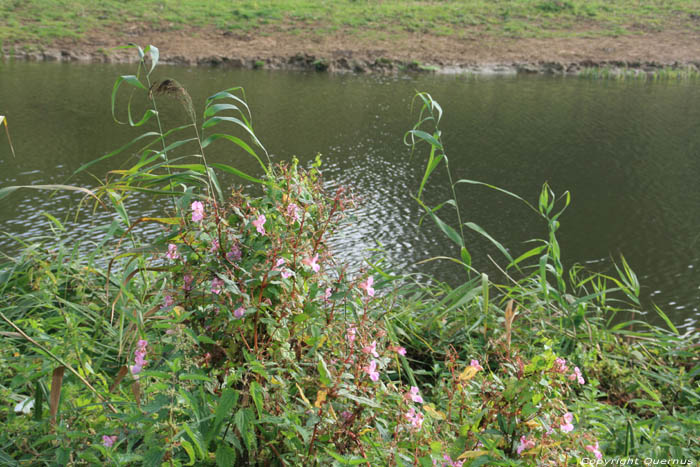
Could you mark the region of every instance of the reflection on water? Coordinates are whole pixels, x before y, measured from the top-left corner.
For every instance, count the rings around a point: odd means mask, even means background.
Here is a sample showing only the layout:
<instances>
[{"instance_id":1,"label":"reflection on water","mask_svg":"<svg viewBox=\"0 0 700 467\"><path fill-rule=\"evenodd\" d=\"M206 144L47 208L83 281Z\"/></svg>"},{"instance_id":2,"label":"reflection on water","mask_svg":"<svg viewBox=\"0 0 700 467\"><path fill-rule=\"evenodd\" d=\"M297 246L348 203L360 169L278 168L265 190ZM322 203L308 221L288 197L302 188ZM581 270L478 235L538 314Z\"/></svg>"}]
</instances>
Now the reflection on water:
<instances>
[{"instance_id":1,"label":"reflection on water","mask_svg":"<svg viewBox=\"0 0 700 467\"><path fill-rule=\"evenodd\" d=\"M355 213L357 219L337 238L335 247L354 264L361 265L366 249L383 245L394 268L429 272L452 281L462 274L449 263L436 261L416 267L415 262L437 255L458 254L428 221L418 230L420 211L411 198L420 180L425 153L412 154L402 143L403 134L415 122L409 106L415 90L429 91L445 109L442 131L456 179L470 178L498 185L536 201L542 183L548 181L556 192L572 191L572 205L561 219L560 240L567 263L581 262L595 270L611 270L611 260L623 253L640 278L645 298L658 304L678 323L689 327L699 316L700 284L696 270L700 268L700 131L699 87L697 82L643 83L536 77L478 78L434 76L400 77L362 76L162 67L158 76L178 79L191 93L197 110L201 109L204 99L215 91L237 85L243 85L253 112L256 131L275 161L296 157L309 162L319 151L323 156L327 186L351 185L363 201ZM112 123L109 98L114 77L134 70L126 66L37 63L0 63L0 113L8 116L18 159L13 159L5 143L0 144L0 186L64 182L77 166L116 148L139 133ZM516 254L527 249L526 239L545 236L544 225L517 201L469 184L458 187L463 217L480 225ZM72 222L78 198L74 195L24 191L0 202L2 230L25 237L50 232L43 210L68 221L75 238L87 235L86 218L94 219L93 225L104 225L106 214L91 215L89 206L83 206L82 220ZM221 142L208 156L256 174L255 162ZM472 233L468 243L476 266L493 273L487 254L500 262L499 253ZM438 172L425 196L432 205L450 198L444 174ZM159 103L166 125L184 124L185 114L176 101ZM107 169L130 164L127 153L112 161L93 167L93 174L102 179ZM134 196L127 205L133 216L161 206ZM96 185L94 177L80 174L72 183ZM0 238L0 249L12 251L12 240Z\"/></svg>"}]
</instances>

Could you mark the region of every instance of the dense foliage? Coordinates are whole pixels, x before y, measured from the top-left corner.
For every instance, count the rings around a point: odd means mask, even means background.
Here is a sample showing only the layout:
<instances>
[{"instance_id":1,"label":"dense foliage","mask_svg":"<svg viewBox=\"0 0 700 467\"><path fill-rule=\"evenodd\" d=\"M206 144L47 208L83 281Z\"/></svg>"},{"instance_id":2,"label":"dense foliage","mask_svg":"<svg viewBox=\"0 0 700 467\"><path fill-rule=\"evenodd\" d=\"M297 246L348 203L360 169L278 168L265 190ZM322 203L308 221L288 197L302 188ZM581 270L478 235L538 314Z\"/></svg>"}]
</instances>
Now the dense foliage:
<instances>
[{"instance_id":1,"label":"dense foliage","mask_svg":"<svg viewBox=\"0 0 700 467\"><path fill-rule=\"evenodd\" d=\"M451 181L454 199L438 207L425 206L422 195L434 170L442 164L450 171L438 127L442 109L426 94L417 95L422 106L417 125L406 135L409 143L427 142L431 153L416 199L458 249L465 280L457 288L385 271L373 263L368 270L350 270L332 255L328 242L356 201L346 188L329 193L323 189L319 160L306 170L296 162L272 166L257 155L265 150L255 137L247 105L236 88L223 91L207 100L203 124L198 128L187 92L171 80L151 82L158 50L151 46L140 53L139 74L118 78L112 98L113 109L122 84L142 93L153 106L141 119L127 118L132 127L159 120L155 98L177 98L192 117L192 124L168 131L148 131L133 141L143 144L132 167L114 172L104 185L87 193L101 204L111 203L117 216L96 241L73 242L56 219L50 218L57 237L28 242L20 255L7 258L0 269L1 318L0 391L3 400L0 462L9 465L319 465L562 465L620 457L688 460L700 456L698 334L681 335L668 319L669 332L637 321L615 321L616 312L638 308L636 278L623 259L618 278L563 267L556 237L558 219L570 198L557 198L546 185L535 206L515 195L545 221L550 235L516 258L491 238L507 259L502 285L473 270L463 227L489 237L479 226L460 220L456 229L438 217L441 207L458 207L456 187L479 184L468 180ZM258 179L224 164L208 164L203 149L217 140L225 140L260 162L265 177ZM163 217L129 218L123 201L136 192L165 199ZM222 190L214 169L259 185L260 191ZM189 143L201 150L194 163L174 154ZM230 124L242 135L204 132L218 124ZM194 138L179 137L184 131L195 131ZM158 234L141 227L159 225ZM0 190L2 198L17 188Z\"/></svg>"}]
</instances>

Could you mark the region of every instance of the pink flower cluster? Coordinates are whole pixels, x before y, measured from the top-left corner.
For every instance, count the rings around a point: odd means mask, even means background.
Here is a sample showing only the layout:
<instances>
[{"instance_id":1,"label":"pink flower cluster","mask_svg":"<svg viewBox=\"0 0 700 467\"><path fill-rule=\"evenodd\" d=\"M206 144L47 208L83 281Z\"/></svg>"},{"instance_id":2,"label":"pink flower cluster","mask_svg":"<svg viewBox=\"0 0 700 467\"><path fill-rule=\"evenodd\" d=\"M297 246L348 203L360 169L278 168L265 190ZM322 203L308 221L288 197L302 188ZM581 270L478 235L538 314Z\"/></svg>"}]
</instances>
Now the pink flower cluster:
<instances>
[{"instance_id":1,"label":"pink flower cluster","mask_svg":"<svg viewBox=\"0 0 700 467\"><path fill-rule=\"evenodd\" d=\"M571 412L567 412L563 417L565 423L561 424L560 428L562 432L567 433L573 431L574 427L572 423L573 419L573 415Z\"/></svg>"},{"instance_id":2,"label":"pink flower cluster","mask_svg":"<svg viewBox=\"0 0 700 467\"><path fill-rule=\"evenodd\" d=\"M448 454L443 454L443 460L439 461L433 458L433 466L448 467L462 467L464 463L464 460L455 460L454 462Z\"/></svg>"},{"instance_id":3,"label":"pink flower cluster","mask_svg":"<svg viewBox=\"0 0 700 467\"><path fill-rule=\"evenodd\" d=\"M369 376L372 381L375 382L379 380L379 377L378 364L376 360L371 360L371 361L368 366L363 368L363 369Z\"/></svg>"},{"instance_id":4,"label":"pink flower cluster","mask_svg":"<svg viewBox=\"0 0 700 467\"><path fill-rule=\"evenodd\" d=\"M372 276L369 276L365 281L360 283L358 287L366 292L369 297L373 297L375 294L375 290L373 286L374 281Z\"/></svg>"},{"instance_id":5,"label":"pink flower cluster","mask_svg":"<svg viewBox=\"0 0 700 467\"><path fill-rule=\"evenodd\" d=\"M346 333L346 338L351 345L352 345L356 337L356 328L354 324L350 324L347 328Z\"/></svg>"},{"instance_id":6,"label":"pink flower cluster","mask_svg":"<svg viewBox=\"0 0 700 467\"><path fill-rule=\"evenodd\" d=\"M180 256L178 253L177 249L177 245L173 244L169 244L168 248L168 252L166 255L167 258L171 260L176 260L180 258Z\"/></svg>"},{"instance_id":7,"label":"pink flower cluster","mask_svg":"<svg viewBox=\"0 0 700 467\"><path fill-rule=\"evenodd\" d=\"M522 435L520 439L520 442L517 448L517 455L521 455L523 451L534 448L536 445L535 441L524 435Z\"/></svg>"},{"instance_id":8,"label":"pink flower cluster","mask_svg":"<svg viewBox=\"0 0 700 467\"><path fill-rule=\"evenodd\" d=\"M252 221L253 226L255 226L258 233L262 235L266 235L266 231L265 230L264 225L266 222L266 217L263 215L259 215L256 220Z\"/></svg>"},{"instance_id":9,"label":"pink flower cluster","mask_svg":"<svg viewBox=\"0 0 700 467\"><path fill-rule=\"evenodd\" d=\"M371 354L373 357L378 358L379 356L376 350L376 341L374 341L369 345L363 347L362 352L367 354Z\"/></svg>"},{"instance_id":10,"label":"pink flower cluster","mask_svg":"<svg viewBox=\"0 0 700 467\"><path fill-rule=\"evenodd\" d=\"M566 360L562 358L557 358L555 361L553 368L555 372L559 373L563 373L562 374L566 372L568 368L566 364Z\"/></svg>"},{"instance_id":11,"label":"pink flower cluster","mask_svg":"<svg viewBox=\"0 0 700 467\"><path fill-rule=\"evenodd\" d=\"M117 440L119 438L115 435L110 436L106 435L102 435L102 443L104 447L111 448Z\"/></svg>"},{"instance_id":12,"label":"pink flower cluster","mask_svg":"<svg viewBox=\"0 0 700 467\"><path fill-rule=\"evenodd\" d=\"M136 378L138 378L137 374L138 375L146 364L145 355L146 357L148 341L144 340L139 340L137 343L137 347L133 354L135 355L134 360L135 364L130 368L132 375Z\"/></svg>"},{"instance_id":13,"label":"pink flower cluster","mask_svg":"<svg viewBox=\"0 0 700 467\"><path fill-rule=\"evenodd\" d=\"M192 218L191 216L193 222L198 222L204 219L204 208L202 203L198 201L194 201L191 205L192 214Z\"/></svg>"},{"instance_id":14,"label":"pink flower cluster","mask_svg":"<svg viewBox=\"0 0 700 467\"><path fill-rule=\"evenodd\" d=\"M472 359L470 363L470 366L474 368L478 371L483 371L483 367L480 364L478 360L474 359Z\"/></svg>"},{"instance_id":15,"label":"pink flower cluster","mask_svg":"<svg viewBox=\"0 0 700 467\"><path fill-rule=\"evenodd\" d=\"M603 455L599 448L599 444L597 440L594 445L586 445L585 448L588 451L594 454L597 460L598 459L602 459Z\"/></svg>"},{"instance_id":16,"label":"pink flower cluster","mask_svg":"<svg viewBox=\"0 0 700 467\"><path fill-rule=\"evenodd\" d=\"M192 289L193 276L189 274L185 274L183 277L183 283L184 281L183 287L182 287L184 291L191 291Z\"/></svg>"},{"instance_id":17,"label":"pink flower cluster","mask_svg":"<svg viewBox=\"0 0 700 467\"><path fill-rule=\"evenodd\" d=\"M309 267L314 271L312 272L318 272L320 269L320 265L316 264L319 258L318 254L316 254L311 258L305 258L302 260L302 264Z\"/></svg>"},{"instance_id":18,"label":"pink flower cluster","mask_svg":"<svg viewBox=\"0 0 700 467\"><path fill-rule=\"evenodd\" d=\"M419 388L415 386L412 386L409 391L405 394L406 399L410 399L414 402L419 403L423 403L424 401L422 397L420 396L419 392Z\"/></svg>"},{"instance_id":19,"label":"pink flower cluster","mask_svg":"<svg viewBox=\"0 0 700 467\"><path fill-rule=\"evenodd\" d=\"M424 417L422 413L416 411L415 408L411 408L409 411L404 414L405 418L410 422L414 430L420 430L422 426L423 420L424 422Z\"/></svg>"},{"instance_id":20,"label":"pink flower cluster","mask_svg":"<svg viewBox=\"0 0 700 467\"><path fill-rule=\"evenodd\" d=\"M240 248L236 245L234 245L236 244L232 245L230 251L226 253L226 259L230 262L232 263L241 259L242 255Z\"/></svg>"},{"instance_id":21,"label":"pink flower cluster","mask_svg":"<svg viewBox=\"0 0 700 467\"><path fill-rule=\"evenodd\" d=\"M553 369L555 373L565 374L568 370L568 368L566 360L562 358L557 358L553 365ZM575 367L574 372L567 376L570 381L578 381L578 383L582 385L585 384L585 380L579 367Z\"/></svg>"},{"instance_id":22,"label":"pink flower cluster","mask_svg":"<svg viewBox=\"0 0 700 467\"><path fill-rule=\"evenodd\" d=\"M245 315L245 308L242 306L241 306L234 310L233 314L235 318L240 319Z\"/></svg>"},{"instance_id":23,"label":"pink flower cluster","mask_svg":"<svg viewBox=\"0 0 700 467\"><path fill-rule=\"evenodd\" d=\"M285 263L285 259L283 258L279 258L276 262L275 267L271 270L275 271L279 271L281 276L283 279L287 279L293 275L294 274L290 269L286 268L282 268L282 267Z\"/></svg>"},{"instance_id":24,"label":"pink flower cluster","mask_svg":"<svg viewBox=\"0 0 700 467\"><path fill-rule=\"evenodd\" d=\"M289 217L294 221L300 222L298 221L300 221L299 210L300 210L298 206L294 203L290 203L287 207L287 208L286 212L288 217Z\"/></svg>"},{"instance_id":25,"label":"pink flower cluster","mask_svg":"<svg viewBox=\"0 0 700 467\"><path fill-rule=\"evenodd\" d=\"M224 281L221 279L217 277L216 277L212 280L211 287L211 292L215 294L220 294L224 285Z\"/></svg>"},{"instance_id":26,"label":"pink flower cluster","mask_svg":"<svg viewBox=\"0 0 700 467\"><path fill-rule=\"evenodd\" d=\"M582 376L582 374L578 366L574 368L574 373L568 376L568 379L572 381L577 380L579 384L583 385L584 383L585 385L585 380Z\"/></svg>"}]
</instances>

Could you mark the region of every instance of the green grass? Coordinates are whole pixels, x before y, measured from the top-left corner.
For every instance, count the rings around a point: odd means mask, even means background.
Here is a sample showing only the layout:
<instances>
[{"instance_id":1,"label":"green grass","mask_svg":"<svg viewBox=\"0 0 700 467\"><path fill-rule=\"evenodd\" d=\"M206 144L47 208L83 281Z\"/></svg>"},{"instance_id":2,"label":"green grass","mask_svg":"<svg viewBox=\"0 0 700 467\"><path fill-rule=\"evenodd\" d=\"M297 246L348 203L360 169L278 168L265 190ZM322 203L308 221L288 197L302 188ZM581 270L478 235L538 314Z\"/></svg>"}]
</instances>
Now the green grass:
<instances>
[{"instance_id":1,"label":"green grass","mask_svg":"<svg viewBox=\"0 0 700 467\"><path fill-rule=\"evenodd\" d=\"M367 31L378 30L402 33L430 33L442 35L483 35L518 37L538 37L569 36L583 31L592 36L628 34L650 31L677 30L698 30L699 25L692 15L700 14L696 0L655 0L640 2L633 0L594 1L582 0L447 0L440 1L366 0L334 0L321 2L314 0L240 0L236 2L217 0L206 2L191 0L146 0L142 1L94 0L1 0L0 5L0 39L6 43L35 42L50 43L58 39L79 39L90 30L120 30L124 24L136 23L159 30L178 29L188 26L248 32L257 28L275 29L284 26L319 29L324 33L340 29L350 34L364 35Z\"/></svg>"}]
</instances>

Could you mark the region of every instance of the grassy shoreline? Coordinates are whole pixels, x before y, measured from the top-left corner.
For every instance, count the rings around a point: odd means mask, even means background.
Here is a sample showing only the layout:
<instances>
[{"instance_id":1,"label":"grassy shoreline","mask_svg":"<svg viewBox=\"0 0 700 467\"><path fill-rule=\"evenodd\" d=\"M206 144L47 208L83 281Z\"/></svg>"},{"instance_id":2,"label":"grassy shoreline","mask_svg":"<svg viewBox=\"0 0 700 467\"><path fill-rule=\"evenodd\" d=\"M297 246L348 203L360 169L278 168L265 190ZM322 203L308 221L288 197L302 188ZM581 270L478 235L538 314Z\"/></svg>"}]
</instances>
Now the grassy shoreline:
<instances>
[{"instance_id":1,"label":"grassy shoreline","mask_svg":"<svg viewBox=\"0 0 700 467\"><path fill-rule=\"evenodd\" d=\"M346 0L321 3L309 0L244 1L233 4L219 0L205 4L188 0L165 0L149 2L126 2L107 0L98 3L82 0L61 3L42 0L4 3L0 7L0 49L7 55L45 60L116 61L129 60L131 56L111 50L128 42L163 44L163 62L273 68L297 68L348 71L395 71L400 68L458 68L488 73L498 69L548 72L575 71L586 67L627 66L633 68L649 68L697 66L700 55L700 12L694 2L683 0L640 2L621 0L613 2L591 2L582 0L482 1L403 2L396 0L362 2Z\"/></svg>"}]
</instances>

